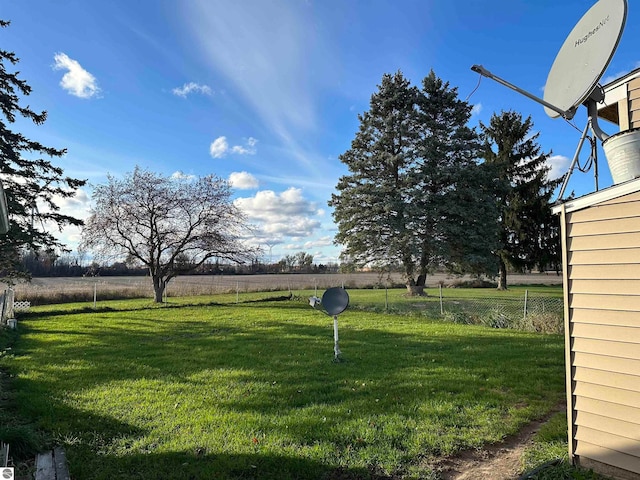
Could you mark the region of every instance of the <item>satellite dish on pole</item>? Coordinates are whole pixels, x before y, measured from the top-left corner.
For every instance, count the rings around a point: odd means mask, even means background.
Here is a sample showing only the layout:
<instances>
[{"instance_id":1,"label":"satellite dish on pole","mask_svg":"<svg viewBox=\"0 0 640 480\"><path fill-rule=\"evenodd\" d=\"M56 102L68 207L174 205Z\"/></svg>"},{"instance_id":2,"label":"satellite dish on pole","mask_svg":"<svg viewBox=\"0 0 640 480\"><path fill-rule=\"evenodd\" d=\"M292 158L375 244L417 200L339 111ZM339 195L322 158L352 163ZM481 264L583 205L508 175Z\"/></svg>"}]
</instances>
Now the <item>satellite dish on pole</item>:
<instances>
[{"instance_id":1,"label":"satellite dish on pole","mask_svg":"<svg viewBox=\"0 0 640 480\"><path fill-rule=\"evenodd\" d=\"M622 36L627 16L627 0L600 0L587 11L569 34L557 55L548 75L543 98L547 102L566 112L573 112L592 95L613 57ZM560 116L558 112L545 106L546 113L554 119Z\"/></svg>"},{"instance_id":2,"label":"satellite dish on pole","mask_svg":"<svg viewBox=\"0 0 640 480\"><path fill-rule=\"evenodd\" d=\"M470 68L481 75L492 79L518 92L543 105L547 114L553 118L563 117L567 120L572 119L581 103L586 105L588 113L588 120L581 137L571 165L562 185L558 198L562 198L570 177L578 161L582 147L590 131L604 143L610 138L598 125L597 102L604 101L604 92L598 85L614 54L620 41L627 20L628 0L598 0L583 16L569 34L558 53L548 75L543 99L539 98L493 74L480 65L474 65ZM636 144L630 147L628 138L615 136L608 141L605 151L624 158L625 165L640 160L640 147ZM594 165L595 187L598 191L598 174L595 142L592 138ZM613 161L608 156L609 164Z\"/></svg>"},{"instance_id":3,"label":"satellite dish on pole","mask_svg":"<svg viewBox=\"0 0 640 480\"><path fill-rule=\"evenodd\" d=\"M322 305L327 313L332 316L338 315L345 311L349 304L349 296L346 290L340 287L332 287L325 291L322 297Z\"/></svg>"},{"instance_id":4,"label":"satellite dish on pole","mask_svg":"<svg viewBox=\"0 0 640 480\"><path fill-rule=\"evenodd\" d=\"M333 287L326 290L321 300L314 296L310 297L309 300L310 305L315 309L317 305L321 305L329 316L332 316L334 321L334 361L339 362L341 353L339 347L338 324L338 315L345 311L348 307L349 303L349 296L346 290L340 287Z\"/></svg>"}]
</instances>

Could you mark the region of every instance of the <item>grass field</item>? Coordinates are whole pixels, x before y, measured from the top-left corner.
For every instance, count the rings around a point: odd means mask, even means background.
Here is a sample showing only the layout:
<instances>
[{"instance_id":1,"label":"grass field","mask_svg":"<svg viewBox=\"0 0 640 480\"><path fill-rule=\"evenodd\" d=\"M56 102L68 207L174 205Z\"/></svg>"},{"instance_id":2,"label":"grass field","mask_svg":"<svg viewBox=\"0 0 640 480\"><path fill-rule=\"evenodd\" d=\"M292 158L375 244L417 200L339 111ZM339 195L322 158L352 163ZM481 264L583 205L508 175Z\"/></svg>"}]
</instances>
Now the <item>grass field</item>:
<instances>
[{"instance_id":1,"label":"grass field","mask_svg":"<svg viewBox=\"0 0 640 480\"><path fill-rule=\"evenodd\" d=\"M164 305L151 305L148 300L102 302L94 312L86 303L39 307L20 319L19 338L11 352L3 356L1 364L16 376L11 382L18 417L32 419L53 443L65 445L73 479L159 478L281 479L438 478L429 467L435 458L496 441L517 431L523 424L546 413L564 397L563 341L562 337L439 322L420 317L349 310L340 317L340 336L344 362L333 363L332 319L310 309L305 300L261 301L258 293L236 305L234 295L175 299ZM353 300L371 293L352 291Z\"/></svg>"}]
</instances>

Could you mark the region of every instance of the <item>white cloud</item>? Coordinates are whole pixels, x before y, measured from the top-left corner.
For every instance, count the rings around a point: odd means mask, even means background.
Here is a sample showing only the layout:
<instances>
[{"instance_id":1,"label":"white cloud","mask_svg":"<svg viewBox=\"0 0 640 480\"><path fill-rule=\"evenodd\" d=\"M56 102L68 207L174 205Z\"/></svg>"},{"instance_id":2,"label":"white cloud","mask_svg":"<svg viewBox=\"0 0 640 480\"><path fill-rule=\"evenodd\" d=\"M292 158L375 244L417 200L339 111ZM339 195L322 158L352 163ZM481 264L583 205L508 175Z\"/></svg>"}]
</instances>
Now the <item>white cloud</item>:
<instances>
[{"instance_id":1,"label":"white cloud","mask_svg":"<svg viewBox=\"0 0 640 480\"><path fill-rule=\"evenodd\" d=\"M234 204L246 214L250 222L257 226L257 237L265 238L298 237L307 238L322 226L318 219L312 218L316 215L317 209L315 203L304 198L300 189L291 187L287 190L278 194L270 190L258 191L254 197L236 199Z\"/></svg>"},{"instance_id":2,"label":"white cloud","mask_svg":"<svg viewBox=\"0 0 640 480\"><path fill-rule=\"evenodd\" d=\"M560 155L553 155L548 159L548 163L551 168L548 175L550 180L557 179L563 176L567 172L571 162L570 158Z\"/></svg>"},{"instance_id":3,"label":"white cloud","mask_svg":"<svg viewBox=\"0 0 640 480\"><path fill-rule=\"evenodd\" d=\"M229 177L229 182L232 187L243 190L255 189L259 187L259 183L257 179L252 175L245 171L240 172L232 172Z\"/></svg>"},{"instance_id":4,"label":"white cloud","mask_svg":"<svg viewBox=\"0 0 640 480\"><path fill-rule=\"evenodd\" d=\"M331 246L333 243L333 238L329 236L324 236L316 240L305 242L304 247L305 250L309 250L309 249L322 247Z\"/></svg>"},{"instance_id":5,"label":"white cloud","mask_svg":"<svg viewBox=\"0 0 640 480\"><path fill-rule=\"evenodd\" d=\"M185 98L192 93L199 93L205 95L211 96L213 93L212 89L206 85L202 85L194 82L185 83L182 87L177 87L172 90L173 94L180 97Z\"/></svg>"},{"instance_id":6,"label":"white cloud","mask_svg":"<svg viewBox=\"0 0 640 480\"><path fill-rule=\"evenodd\" d=\"M256 145L258 141L254 137L249 137L246 141L244 146L238 145L232 146L230 147L225 136L220 136L211 143L210 148L210 155L215 158L221 158L225 156L229 153L240 155L255 155L257 152Z\"/></svg>"},{"instance_id":7,"label":"white cloud","mask_svg":"<svg viewBox=\"0 0 640 480\"><path fill-rule=\"evenodd\" d=\"M179 180L190 181L194 180L198 177L197 176L192 174L185 174L184 172L180 171L175 171L171 176L172 179Z\"/></svg>"},{"instance_id":8,"label":"white cloud","mask_svg":"<svg viewBox=\"0 0 640 480\"><path fill-rule=\"evenodd\" d=\"M473 116L478 115L481 113L482 109L482 105L481 103L477 103L472 107L471 114Z\"/></svg>"},{"instance_id":9,"label":"white cloud","mask_svg":"<svg viewBox=\"0 0 640 480\"><path fill-rule=\"evenodd\" d=\"M317 248L330 246L333 244L333 240L330 236L326 236L312 241L307 241L303 243L293 243L287 244L282 247L285 250L294 250L299 251L303 250L308 251L312 249ZM320 252L316 252L317 255L320 255Z\"/></svg>"},{"instance_id":10,"label":"white cloud","mask_svg":"<svg viewBox=\"0 0 640 480\"><path fill-rule=\"evenodd\" d=\"M245 155L255 155L257 150L255 147L257 143L256 139L252 137L249 137L246 142L245 146L234 146L231 148L231 152L236 154Z\"/></svg>"},{"instance_id":11,"label":"white cloud","mask_svg":"<svg viewBox=\"0 0 640 480\"><path fill-rule=\"evenodd\" d=\"M214 158L222 158L228 152L229 146L225 136L220 136L211 143L210 148L210 155Z\"/></svg>"},{"instance_id":12,"label":"white cloud","mask_svg":"<svg viewBox=\"0 0 640 480\"><path fill-rule=\"evenodd\" d=\"M71 216L78 219L85 220L89 217L91 200L89 195L85 189L77 189L74 196L70 197L63 197L59 195L54 195L53 201L60 209L59 213ZM66 226L60 231L57 225L51 222L45 222L44 227L50 232L63 244L72 249L76 249L81 239L81 228L74 226ZM38 202L37 208L42 213L51 211L45 202Z\"/></svg>"},{"instance_id":13,"label":"white cloud","mask_svg":"<svg viewBox=\"0 0 640 480\"><path fill-rule=\"evenodd\" d=\"M72 95L82 98L89 98L98 96L101 91L97 84L96 78L82 67L76 60L69 58L65 53L56 53L54 57L55 65L52 67L57 70L67 70L60 83L63 89Z\"/></svg>"},{"instance_id":14,"label":"white cloud","mask_svg":"<svg viewBox=\"0 0 640 480\"><path fill-rule=\"evenodd\" d=\"M83 219L87 218L89 214L89 210L90 198L87 192L83 189L77 189L73 197L67 197L55 196L54 201L60 208L64 214Z\"/></svg>"}]
</instances>

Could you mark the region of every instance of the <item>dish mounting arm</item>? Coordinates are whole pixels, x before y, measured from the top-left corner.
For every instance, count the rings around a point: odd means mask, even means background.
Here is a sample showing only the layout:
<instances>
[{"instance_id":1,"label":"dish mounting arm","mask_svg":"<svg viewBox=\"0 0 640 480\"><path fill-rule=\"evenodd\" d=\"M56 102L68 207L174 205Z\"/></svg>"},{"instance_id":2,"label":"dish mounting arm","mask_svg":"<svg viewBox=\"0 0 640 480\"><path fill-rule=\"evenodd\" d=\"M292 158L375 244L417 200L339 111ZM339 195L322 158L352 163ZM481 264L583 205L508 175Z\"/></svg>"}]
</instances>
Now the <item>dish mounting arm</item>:
<instances>
[{"instance_id":1,"label":"dish mounting arm","mask_svg":"<svg viewBox=\"0 0 640 480\"><path fill-rule=\"evenodd\" d=\"M610 137L600 127L598 123L597 105L596 102L599 97L597 93L591 96L585 103L588 111L588 120L581 137L569 169L565 176L556 202L561 201L567 187L570 178L578 161L583 145L587 137L589 130L602 142ZM595 190L599 191L598 175L597 150L593 150L592 154L594 157L594 168ZM596 141L592 139L593 143Z\"/></svg>"},{"instance_id":2,"label":"dish mounting arm","mask_svg":"<svg viewBox=\"0 0 640 480\"><path fill-rule=\"evenodd\" d=\"M564 118L568 120L572 119L575 114L576 110L575 108L567 111L563 110L556 106L526 91L495 75L486 69L481 65L472 65L471 70L483 76L491 79L507 87L556 112Z\"/></svg>"}]
</instances>

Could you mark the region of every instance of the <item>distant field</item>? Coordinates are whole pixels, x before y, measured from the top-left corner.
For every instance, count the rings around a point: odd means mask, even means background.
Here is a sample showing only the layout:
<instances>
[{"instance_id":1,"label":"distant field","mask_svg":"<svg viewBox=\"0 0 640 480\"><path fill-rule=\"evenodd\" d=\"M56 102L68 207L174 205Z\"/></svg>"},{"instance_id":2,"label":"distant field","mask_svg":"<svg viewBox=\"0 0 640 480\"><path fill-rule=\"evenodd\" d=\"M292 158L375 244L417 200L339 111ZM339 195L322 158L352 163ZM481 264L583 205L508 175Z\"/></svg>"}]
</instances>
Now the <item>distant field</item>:
<instances>
[{"instance_id":1,"label":"distant field","mask_svg":"<svg viewBox=\"0 0 640 480\"><path fill-rule=\"evenodd\" d=\"M224 293L241 293L263 291L288 291L295 292L317 288L323 289L335 286L343 286L351 288L381 287L399 285L403 283L401 274L392 274L390 278L374 273L356 273L354 274L283 274L261 275L223 275L181 276L172 280L167 289L167 296L181 296L208 295ZM95 290L99 299L112 299L120 296L131 297L151 297L153 293L151 281L147 276L126 276L122 277L78 277L34 278L30 284L20 284L15 287L17 299L40 303L38 299L57 295L79 301L91 301ZM509 275L509 285L562 285L562 277L553 273L547 274ZM444 274L434 274L427 277L427 286L433 288L441 284L448 285L462 278Z\"/></svg>"}]
</instances>

